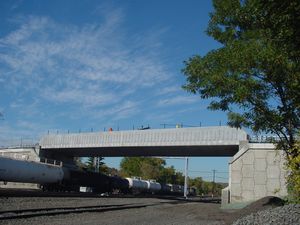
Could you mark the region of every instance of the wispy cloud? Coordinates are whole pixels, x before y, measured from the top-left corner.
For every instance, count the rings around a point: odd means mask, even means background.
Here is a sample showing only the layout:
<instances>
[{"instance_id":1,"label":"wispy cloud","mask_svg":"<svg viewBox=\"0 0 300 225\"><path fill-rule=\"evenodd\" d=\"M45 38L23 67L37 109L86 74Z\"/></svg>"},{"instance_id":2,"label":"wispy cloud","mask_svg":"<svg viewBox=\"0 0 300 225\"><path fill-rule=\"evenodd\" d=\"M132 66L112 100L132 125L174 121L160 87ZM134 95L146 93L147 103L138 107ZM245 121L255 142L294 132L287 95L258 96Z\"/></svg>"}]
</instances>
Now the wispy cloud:
<instances>
[{"instance_id":1,"label":"wispy cloud","mask_svg":"<svg viewBox=\"0 0 300 225\"><path fill-rule=\"evenodd\" d=\"M110 121L115 121L132 116L137 115L140 111L140 106L141 108L140 102L134 101L126 100L120 103L120 104L109 107L102 108L100 109L95 109L89 112L89 116L90 116L94 119L109 118Z\"/></svg>"},{"instance_id":2,"label":"wispy cloud","mask_svg":"<svg viewBox=\"0 0 300 225\"><path fill-rule=\"evenodd\" d=\"M45 130L58 128L69 129L68 125L72 125L73 121L79 121L77 126L86 126L95 127L95 123L101 126L130 118L133 124L138 116L141 120L151 118L155 121L169 119L175 112L160 114L161 110L165 111L170 106L195 103L196 98L180 94L180 86L174 77L163 55L163 37L168 28L150 28L142 33L129 34L125 28L126 16L122 9L103 5L95 10L94 14L99 16L99 22L81 25L62 24L49 17L37 16L20 16L10 20L16 28L0 38L0 83L2 90L8 97L7 103L0 102L6 117L6 112L10 112L6 125L0 128L0 136L7 137L14 135L27 136L31 133L36 136Z\"/></svg>"},{"instance_id":3,"label":"wispy cloud","mask_svg":"<svg viewBox=\"0 0 300 225\"><path fill-rule=\"evenodd\" d=\"M175 96L173 97L172 97L164 99L158 101L157 105L163 107L169 106L172 105L181 105L193 103L197 101L198 99L194 96Z\"/></svg>"},{"instance_id":4,"label":"wispy cloud","mask_svg":"<svg viewBox=\"0 0 300 225\"><path fill-rule=\"evenodd\" d=\"M21 143L26 144L34 144L38 142L40 137L42 133L45 133L45 128L44 131L41 125L42 124L35 123L28 121L18 121L13 125L6 122L1 123L0 130L0 147L3 146L20 145Z\"/></svg>"},{"instance_id":5,"label":"wispy cloud","mask_svg":"<svg viewBox=\"0 0 300 225\"><path fill-rule=\"evenodd\" d=\"M180 91L180 87L176 85L172 85L174 86L168 86L163 88L159 93L160 95L164 95L174 93Z\"/></svg>"},{"instance_id":6,"label":"wispy cloud","mask_svg":"<svg viewBox=\"0 0 300 225\"><path fill-rule=\"evenodd\" d=\"M125 38L126 34L119 31L122 23L122 14L120 10L115 10L105 16L103 23L96 25L87 25L80 27L59 24L48 18L31 16L21 23L19 28L0 40L1 47L0 62L3 66L1 70L1 80L5 80L9 87L19 88L26 85L26 92L36 92L47 101L62 102L71 102L85 106L97 106L111 102L118 102L125 98L127 94L144 87L150 87L168 78L169 74L165 66L159 62L155 49L149 48L148 53L135 51L135 46L142 45L147 49L147 43L141 38L139 44Z\"/></svg>"},{"instance_id":7,"label":"wispy cloud","mask_svg":"<svg viewBox=\"0 0 300 225\"><path fill-rule=\"evenodd\" d=\"M20 6L23 2L25 0L18 0L11 6L10 10L14 10L20 7Z\"/></svg>"}]
</instances>

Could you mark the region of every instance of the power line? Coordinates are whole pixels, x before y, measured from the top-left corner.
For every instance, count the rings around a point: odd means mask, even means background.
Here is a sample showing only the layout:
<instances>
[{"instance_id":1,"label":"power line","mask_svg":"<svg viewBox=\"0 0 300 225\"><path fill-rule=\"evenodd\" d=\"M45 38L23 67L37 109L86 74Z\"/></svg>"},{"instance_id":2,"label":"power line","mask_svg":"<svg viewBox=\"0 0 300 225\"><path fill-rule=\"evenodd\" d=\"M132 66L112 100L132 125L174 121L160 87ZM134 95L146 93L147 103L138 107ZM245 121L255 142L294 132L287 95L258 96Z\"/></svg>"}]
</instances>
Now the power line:
<instances>
[{"instance_id":1,"label":"power line","mask_svg":"<svg viewBox=\"0 0 300 225\"><path fill-rule=\"evenodd\" d=\"M204 173L212 173L212 171L202 171L198 170L200 171L194 170L189 170L189 172L193 172L197 173L195 172ZM220 171L215 170L215 173L218 173L216 174L221 173L227 173L227 174L230 172Z\"/></svg>"},{"instance_id":2,"label":"power line","mask_svg":"<svg viewBox=\"0 0 300 225\"><path fill-rule=\"evenodd\" d=\"M210 171L193 171L189 170L189 172L194 173L213 173Z\"/></svg>"}]
</instances>

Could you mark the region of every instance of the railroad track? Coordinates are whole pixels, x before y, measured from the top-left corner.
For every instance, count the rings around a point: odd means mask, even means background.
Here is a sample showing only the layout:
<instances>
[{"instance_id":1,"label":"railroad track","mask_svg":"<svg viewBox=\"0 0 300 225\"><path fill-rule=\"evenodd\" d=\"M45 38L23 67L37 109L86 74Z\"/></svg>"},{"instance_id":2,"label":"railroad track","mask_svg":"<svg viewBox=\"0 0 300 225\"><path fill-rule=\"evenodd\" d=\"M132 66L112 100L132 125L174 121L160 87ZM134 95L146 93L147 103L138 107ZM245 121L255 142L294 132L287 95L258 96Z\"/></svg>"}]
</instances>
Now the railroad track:
<instances>
[{"instance_id":1,"label":"railroad track","mask_svg":"<svg viewBox=\"0 0 300 225\"><path fill-rule=\"evenodd\" d=\"M0 189L0 197L82 197L100 197L100 194L91 193L75 192L44 192L40 190L24 189Z\"/></svg>"},{"instance_id":2,"label":"railroad track","mask_svg":"<svg viewBox=\"0 0 300 225\"><path fill-rule=\"evenodd\" d=\"M94 193L72 192L43 192L39 190L28 190L6 189L0 190L0 197L63 197L86 198L155 198L184 201L197 202L214 202L219 203L221 200L221 198L217 197L203 196L205 197L189 197L188 200L187 200L181 196L163 195L144 194L136 195L128 194L124 195L112 194L108 196L101 196L100 194Z\"/></svg>"},{"instance_id":3,"label":"railroad track","mask_svg":"<svg viewBox=\"0 0 300 225\"><path fill-rule=\"evenodd\" d=\"M12 210L8 210L0 211L0 220L18 219L34 217L45 216L50 216L64 214L76 213L93 212L102 212L129 209L141 208L154 205L156 204L121 204L119 205L101 205L76 207L70 207L48 208L38 208L34 209Z\"/></svg>"}]
</instances>

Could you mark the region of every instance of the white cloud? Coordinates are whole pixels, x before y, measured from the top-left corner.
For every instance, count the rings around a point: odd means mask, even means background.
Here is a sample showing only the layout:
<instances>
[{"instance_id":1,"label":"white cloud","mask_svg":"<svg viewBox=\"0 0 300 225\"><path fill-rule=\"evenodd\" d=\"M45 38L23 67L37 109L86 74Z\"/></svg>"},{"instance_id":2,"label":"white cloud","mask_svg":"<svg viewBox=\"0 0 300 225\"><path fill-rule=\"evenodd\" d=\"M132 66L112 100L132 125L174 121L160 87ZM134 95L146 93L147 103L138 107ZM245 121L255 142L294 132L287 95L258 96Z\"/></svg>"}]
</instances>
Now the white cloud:
<instances>
[{"instance_id":1,"label":"white cloud","mask_svg":"<svg viewBox=\"0 0 300 225\"><path fill-rule=\"evenodd\" d=\"M22 5L23 4L23 0L17 0L17 2L16 0L10 8L11 11L12 9L12 11L19 8L21 4Z\"/></svg>"},{"instance_id":2,"label":"white cloud","mask_svg":"<svg viewBox=\"0 0 300 225\"><path fill-rule=\"evenodd\" d=\"M105 13L102 22L98 24L89 24L79 27L73 25L59 24L49 18L32 16L18 20L19 28L11 32L4 37L0 39L0 66L1 82L5 81L7 89L18 90L25 94L34 94L46 103L64 104L66 102L87 108L94 107L99 107L106 104L111 104L126 101L128 96L140 89L153 87L170 77L167 68L161 63L158 49L152 46L154 42L159 43L159 36L153 35L153 38L136 34L134 39L129 38L122 26L124 16L122 10L115 9ZM12 103L11 107L16 107L16 103ZM127 115L132 114L127 111Z\"/></svg>"},{"instance_id":3,"label":"white cloud","mask_svg":"<svg viewBox=\"0 0 300 225\"><path fill-rule=\"evenodd\" d=\"M180 91L181 89L179 86L175 85L171 86L165 87L159 92L160 95L164 95Z\"/></svg>"},{"instance_id":4,"label":"white cloud","mask_svg":"<svg viewBox=\"0 0 300 225\"><path fill-rule=\"evenodd\" d=\"M91 115L94 119L109 118L110 121L115 121L132 116L133 116L137 114L141 111L140 108L141 107L140 102L127 100L125 101L120 103L120 104L112 106L113 107L104 107L100 109L93 111L90 112Z\"/></svg>"},{"instance_id":5,"label":"white cloud","mask_svg":"<svg viewBox=\"0 0 300 225\"><path fill-rule=\"evenodd\" d=\"M190 104L196 102L197 98L185 95L171 73L163 54L161 38L167 30L162 28L145 31L130 36L123 25L125 18L123 11L119 9L108 9L104 7L97 9L94 13L103 15L99 23L87 24L80 26L65 24L60 24L50 18L33 16L16 19L17 28L0 39L0 82L9 98L8 103L2 106L12 113L10 124L0 129L1 140L7 139L11 136L21 137L40 134L50 129L73 129L87 127L105 126L114 123L132 123L143 120L160 122L171 121L179 112L171 109L178 105L185 105L187 110Z\"/></svg>"},{"instance_id":6,"label":"white cloud","mask_svg":"<svg viewBox=\"0 0 300 225\"><path fill-rule=\"evenodd\" d=\"M45 131L40 124L34 123L27 121L17 121L15 125L10 125L6 122L2 123L0 127L0 147L5 146L7 146L20 145L21 143L26 144L33 144L37 143L39 139L41 134Z\"/></svg>"},{"instance_id":7,"label":"white cloud","mask_svg":"<svg viewBox=\"0 0 300 225\"><path fill-rule=\"evenodd\" d=\"M157 105L161 107L164 107L172 105L179 105L190 104L195 102L198 101L197 97L193 96L175 96L177 97L172 97L158 101Z\"/></svg>"},{"instance_id":8,"label":"white cloud","mask_svg":"<svg viewBox=\"0 0 300 225\"><path fill-rule=\"evenodd\" d=\"M87 89L86 90L78 89L66 89L60 91L56 90L49 89L44 92L44 97L50 100L52 100L58 103L76 103L83 104L88 107L97 106L110 103L114 103L116 98L116 96L112 93L97 93L97 91L93 91L93 92Z\"/></svg>"}]
</instances>

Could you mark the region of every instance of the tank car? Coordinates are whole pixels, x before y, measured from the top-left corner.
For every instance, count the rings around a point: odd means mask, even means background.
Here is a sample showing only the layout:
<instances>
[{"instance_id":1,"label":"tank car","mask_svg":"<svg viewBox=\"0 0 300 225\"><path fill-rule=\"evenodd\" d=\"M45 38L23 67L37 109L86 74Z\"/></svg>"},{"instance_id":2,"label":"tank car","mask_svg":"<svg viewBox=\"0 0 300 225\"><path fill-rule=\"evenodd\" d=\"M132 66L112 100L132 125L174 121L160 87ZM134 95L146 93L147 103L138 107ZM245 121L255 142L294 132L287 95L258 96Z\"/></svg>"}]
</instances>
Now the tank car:
<instances>
[{"instance_id":1,"label":"tank car","mask_svg":"<svg viewBox=\"0 0 300 225\"><path fill-rule=\"evenodd\" d=\"M161 184L161 189L159 193L162 194L170 195L171 193L172 185L170 184Z\"/></svg>"},{"instance_id":2,"label":"tank car","mask_svg":"<svg viewBox=\"0 0 300 225\"><path fill-rule=\"evenodd\" d=\"M174 195L183 195L184 191L184 186L180 185L171 184L171 194Z\"/></svg>"},{"instance_id":3,"label":"tank car","mask_svg":"<svg viewBox=\"0 0 300 225\"><path fill-rule=\"evenodd\" d=\"M46 164L38 162L28 161L21 160L3 157L0 157L0 181L15 182L34 183L43 184L60 183L64 177L64 170L59 166Z\"/></svg>"},{"instance_id":4,"label":"tank car","mask_svg":"<svg viewBox=\"0 0 300 225\"><path fill-rule=\"evenodd\" d=\"M154 193L182 195L184 191L184 187L180 185L165 184L161 184L153 180L143 180L137 177L130 178L112 177L102 174L93 172L76 170L77 169L67 168L55 165L38 162L18 160L4 157L0 157L0 181L32 183L40 184L43 190L50 191L80 191L80 187L90 187L94 192L103 193L110 193L114 192L119 193ZM191 188L189 190L190 194L194 194L195 190Z\"/></svg>"},{"instance_id":5,"label":"tank car","mask_svg":"<svg viewBox=\"0 0 300 225\"><path fill-rule=\"evenodd\" d=\"M129 186L129 190L132 190L130 191L134 193L143 192L147 192L148 190L148 185L147 181L140 179L142 178L136 177L132 177L134 178L126 178L127 181L128 179Z\"/></svg>"},{"instance_id":6,"label":"tank car","mask_svg":"<svg viewBox=\"0 0 300 225\"><path fill-rule=\"evenodd\" d=\"M67 187L75 187L79 190L80 185L81 186L90 187L92 188L94 192L102 193L106 192L110 192L112 190L110 177L106 175L98 173L86 171L73 170L69 170L67 175L63 181L63 185Z\"/></svg>"},{"instance_id":7,"label":"tank car","mask_svg":"<svg viewBox=\"0 0 300 225\"><path fill-rule=\"evenodd\" d=\"M160 191L161 189L161 184L157 182L154 180L150 180L146 181L147 183L147 191L152 193L156 193Z\"/></svg>"},{"instance_id":8,"label":"tank car","mask_svg":"<svg viewBox=\"0 0 300 225\"><path fill-rule=\"evenodd\" d=\"M116 176L112 176L111 178L110 176L111 190L112 188L111 192L116 193L122 193L126 194L129 193L129 181L126 179L124 179L120 177Z\"/></svg>"}]
</instances>

